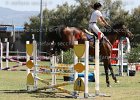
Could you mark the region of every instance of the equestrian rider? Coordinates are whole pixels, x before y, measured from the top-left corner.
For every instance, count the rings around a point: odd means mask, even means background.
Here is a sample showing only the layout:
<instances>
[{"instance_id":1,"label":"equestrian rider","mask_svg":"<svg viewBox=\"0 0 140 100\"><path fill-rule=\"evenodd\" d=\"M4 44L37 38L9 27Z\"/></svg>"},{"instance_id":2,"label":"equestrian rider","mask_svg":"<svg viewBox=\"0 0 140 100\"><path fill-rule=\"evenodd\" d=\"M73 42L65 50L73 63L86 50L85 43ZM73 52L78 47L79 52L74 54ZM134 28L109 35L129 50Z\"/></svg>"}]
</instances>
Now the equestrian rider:
<instances>
[{"instance_id":1,"label":"equestrian rider","mask_svg":"<svg viewBox=\"0 0 140 100\"><path fill-rule=\"evenodd\" d=\"M101 32L96 23L99 21L100 22L104 25L102 26L109 26L110 28L110 26L104 18L101 12L100 13L100 8L103 6L101 4L97 2L97 4L96 2L93 6L92 4L91 6L94 10L92 13L89 23L89 30L95 32L97 37L98 33L101 33L101 38L105 35Z\"/></svg>"}]
</instances>

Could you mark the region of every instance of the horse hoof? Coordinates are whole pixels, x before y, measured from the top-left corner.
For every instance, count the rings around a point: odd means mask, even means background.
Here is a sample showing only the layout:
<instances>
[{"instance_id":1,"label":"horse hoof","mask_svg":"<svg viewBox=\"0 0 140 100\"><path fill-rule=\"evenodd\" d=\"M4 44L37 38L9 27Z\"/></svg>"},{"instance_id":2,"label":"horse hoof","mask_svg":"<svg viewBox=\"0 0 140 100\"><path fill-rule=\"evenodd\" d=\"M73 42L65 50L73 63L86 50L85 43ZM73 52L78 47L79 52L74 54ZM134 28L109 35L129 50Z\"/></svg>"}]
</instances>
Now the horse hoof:
<instances>
[{"instance_id":1,"label":"horse hoof","mask_svg":"<svg viewBox=\"0 0 140 100\"><path fill-rule=\"evenodd\" d=\"M107 84L107 87L111 87L111 85L109 84Z\"/></svg>"},{"instance_id":2,"label":"horse hoof","mask_svg":"<svg viewBox=\"0 0 140 100\"><path fill-rule=\"evenodd\" d=\"M119 83L118 79L116 82L115 80L115 83Z\"/></svg>"}]
</instances>

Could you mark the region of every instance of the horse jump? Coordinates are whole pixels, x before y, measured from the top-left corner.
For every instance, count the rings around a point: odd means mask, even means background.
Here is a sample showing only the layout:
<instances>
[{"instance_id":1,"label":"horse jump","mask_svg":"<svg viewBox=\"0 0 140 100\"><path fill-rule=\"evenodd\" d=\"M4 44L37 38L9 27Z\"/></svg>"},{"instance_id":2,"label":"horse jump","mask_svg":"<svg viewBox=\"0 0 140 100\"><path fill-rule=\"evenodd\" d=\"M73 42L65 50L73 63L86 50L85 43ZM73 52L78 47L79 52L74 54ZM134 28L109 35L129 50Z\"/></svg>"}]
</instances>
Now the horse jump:
<instances>
[{"instance_id":1,"label":"horse jump","mask_svg":"<svg viewBox=\"0 0 140 100\"><path fill-rule=\"evenodd\" d=\"M127 55L126 54L130 52L130 47L131 49L130 44L129 38L125 37L127 38L122 37L124 38L119 39L121 40L116 40L116 41L113 45L111 57L112 59L111 60L111 64L117 66L119 66L119 75L124 76L123 71L124 70L123 66L125 65L129 66L127 65L128 63L128 61L126 57L123 57Z\"/></svg>"},{"instance_id":2,"label":"horse jump","mask_svg":"<svg viewBox=\"0 0 140 100\"><path fill-rule=\"evenodd\" d=\"M3 70L9 70L13 71L11 70L15 71L17 69L12 69L18 67L21 65L22 66L27 64L25 62L21 62L17 60L12 59L14 58L9 58L9 41L8 43L7 39L5 39L6 45L6 57L3 56L3 44L1 41L0 46L0 66L1 64L0 69ZM18 63L16 64L18 65L10 66L9 68L9 61L14 62ZM3 60L2 62L3 58L6 60L6 65L4 68L3 64ZM22 69L21 71L23 71Z\"/></svg>"},{"instance_id":3,"label":"horse jump","mask_svg":"<svg viewBox=\"0 0 140 100\"><path fill-rule=\"evenodd\" d=\"M67 91L61 88L59 88L62 84L65 85L63 84L67 85L72 84L77 85L78 80L79 81L78 77L78 73L77 70L79 70L80 67L76 68L73 69L78 69L76 70L75 71L74 76L74 80L76 81L77 79L77 82L70 82L71 83L67 82L69 83L56 84L56 74L52 74L52 84L51 86L50 83L44 80L39 78L38 76L37 78L37 67L39 67L36 62L37 61L32 61L37 64L34 64L34 70L35 70L31 79L31 77L29 78L31 80L26 79L28 80L26 81L29 81L29 83L30 84L26 86L28 91L29 89L29 85L32 85L34 85L34 89L31 91L34 91L46 89L51 88L55 88L59 90L72 95L73 97L75 94L75 92L71 92L67 90ZM84 57L85 61L84 59L85 64L84 62L85 69L82 71L85 71L84 80L84 98L88 98L89 97L88 88L88 80L89 64L89 41L85 41L85 45L83 46L85 46ZM95 74L96 78L96 83L95 87L96 95L98 95L99 91L99 72L98 73L97 71L99 71L99 41L98 39L96 42L97 43L96 45L96 49L98 53L97 52L96 59L97 59L95 63L96 69L96 76ZM46 87L45 89L45 87L41 88L37 88L37 80L48 85L50 85ZM55 70L56 57L55 59L55 57L51 57L54 58L50 61L52 61L52 66L54 69L52 71L55 73L56 68ZM81 58L77 58L77 56L75 53L74 62L75 68L76 66L76 64L79 63L78 60L79 59ZM35 57L37 53L36 54L36 50L32 50L33 52L33 58L36 59L36 57ZM29 68L27 70L27 71L28 76L31 72ZM27 55L27 64L29 60L29 55ZM34 47L34 41L33 43L33 47L30 48L36 49L36 47ZM79 91L76 89L74 89L74 91ZM26 65L28 66L28 64ZM28 82L26 83L28 84L28 83ZM77 45L78 47L78 44Z\"/></svg>"}]
</instances>

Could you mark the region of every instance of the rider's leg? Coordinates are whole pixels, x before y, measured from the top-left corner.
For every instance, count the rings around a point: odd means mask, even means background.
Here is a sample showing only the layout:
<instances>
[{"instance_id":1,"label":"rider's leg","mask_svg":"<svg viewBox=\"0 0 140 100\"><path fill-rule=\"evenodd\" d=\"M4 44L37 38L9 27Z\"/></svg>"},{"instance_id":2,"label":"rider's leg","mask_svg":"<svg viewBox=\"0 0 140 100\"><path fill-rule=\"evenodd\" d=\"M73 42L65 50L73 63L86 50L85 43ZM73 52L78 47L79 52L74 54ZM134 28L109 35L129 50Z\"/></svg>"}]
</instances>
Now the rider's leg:
<instances>
[{"instance_id":1,"label":"rider's leg","mask_svg":"<svg viewBox=\"0 0 140 100\"><path fill-rule=\"evenodd\" d=\"M89 29L90 29L97 34L96 35L97 37L99 32L101 35L100 39L101 38L105 35L100 31L100 30L96 24L97 23L90 23L89 25Z\"/></svg>"},{"instance_id":2,"label":"rider's leg","mask_svg":"<svg viewBox=\"0 0 140 100\"><path fill-rule=\"evenodd\" d=\"M104 38L104 35L100 30L96 24L97 23L90 23L89 25L89 29L90 29L96 33L98 37L98 33L102 33L101 34L100 40L103 36ZM105 40L110 44L111 47L112 45L106 37L105 36Z\"/></svg>"}]
</instances>

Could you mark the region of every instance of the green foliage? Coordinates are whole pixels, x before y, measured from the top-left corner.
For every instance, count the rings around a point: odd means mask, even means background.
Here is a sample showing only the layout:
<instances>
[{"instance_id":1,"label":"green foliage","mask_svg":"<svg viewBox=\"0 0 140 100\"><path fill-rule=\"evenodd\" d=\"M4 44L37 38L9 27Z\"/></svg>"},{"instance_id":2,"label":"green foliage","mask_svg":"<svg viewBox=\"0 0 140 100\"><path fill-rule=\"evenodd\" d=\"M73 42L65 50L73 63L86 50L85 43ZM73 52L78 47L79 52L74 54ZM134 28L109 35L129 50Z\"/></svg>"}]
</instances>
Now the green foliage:
<instances>
[{"instance_id":1,"label":"green foliage","mask_svg":"<svg viewBox=\"0 0 140 100\"><path fill-rule=\"evenodd\" d=\"M132 14L129 16L131 16L129 22L129 26L132 33L136 35L135 36L132 42L133 42L134 46L138 44L140 44L140 40L139 42L140 36L140 5L139 7L132 10Z\"/></svg>"},{"instance_id":2,"label":"green foliage","mask_svg":"<svg viewBox=\"0 0 140 100\"><path fill-rule=\"evenodd\" d=\"M133 50L129 51L131 52L127 54L128 62L131 63L135 63L140 62L140 45L139 45L136 47L131 49Z\"/></svg>"},{"instance_id":3,"label":"green foliage","mask_svg":"<svg viewBox=\"0 0 140 100\"><path fill-rule=\"evenodd\" d=\"M58 58L59 58L59 63L69 64L73 64L74 62L74 51L71 49L65 52L63 52L63 55L60 55ZM63 56L63 63L62 61L62 57Z\"/></svg>"}]
</instances>

